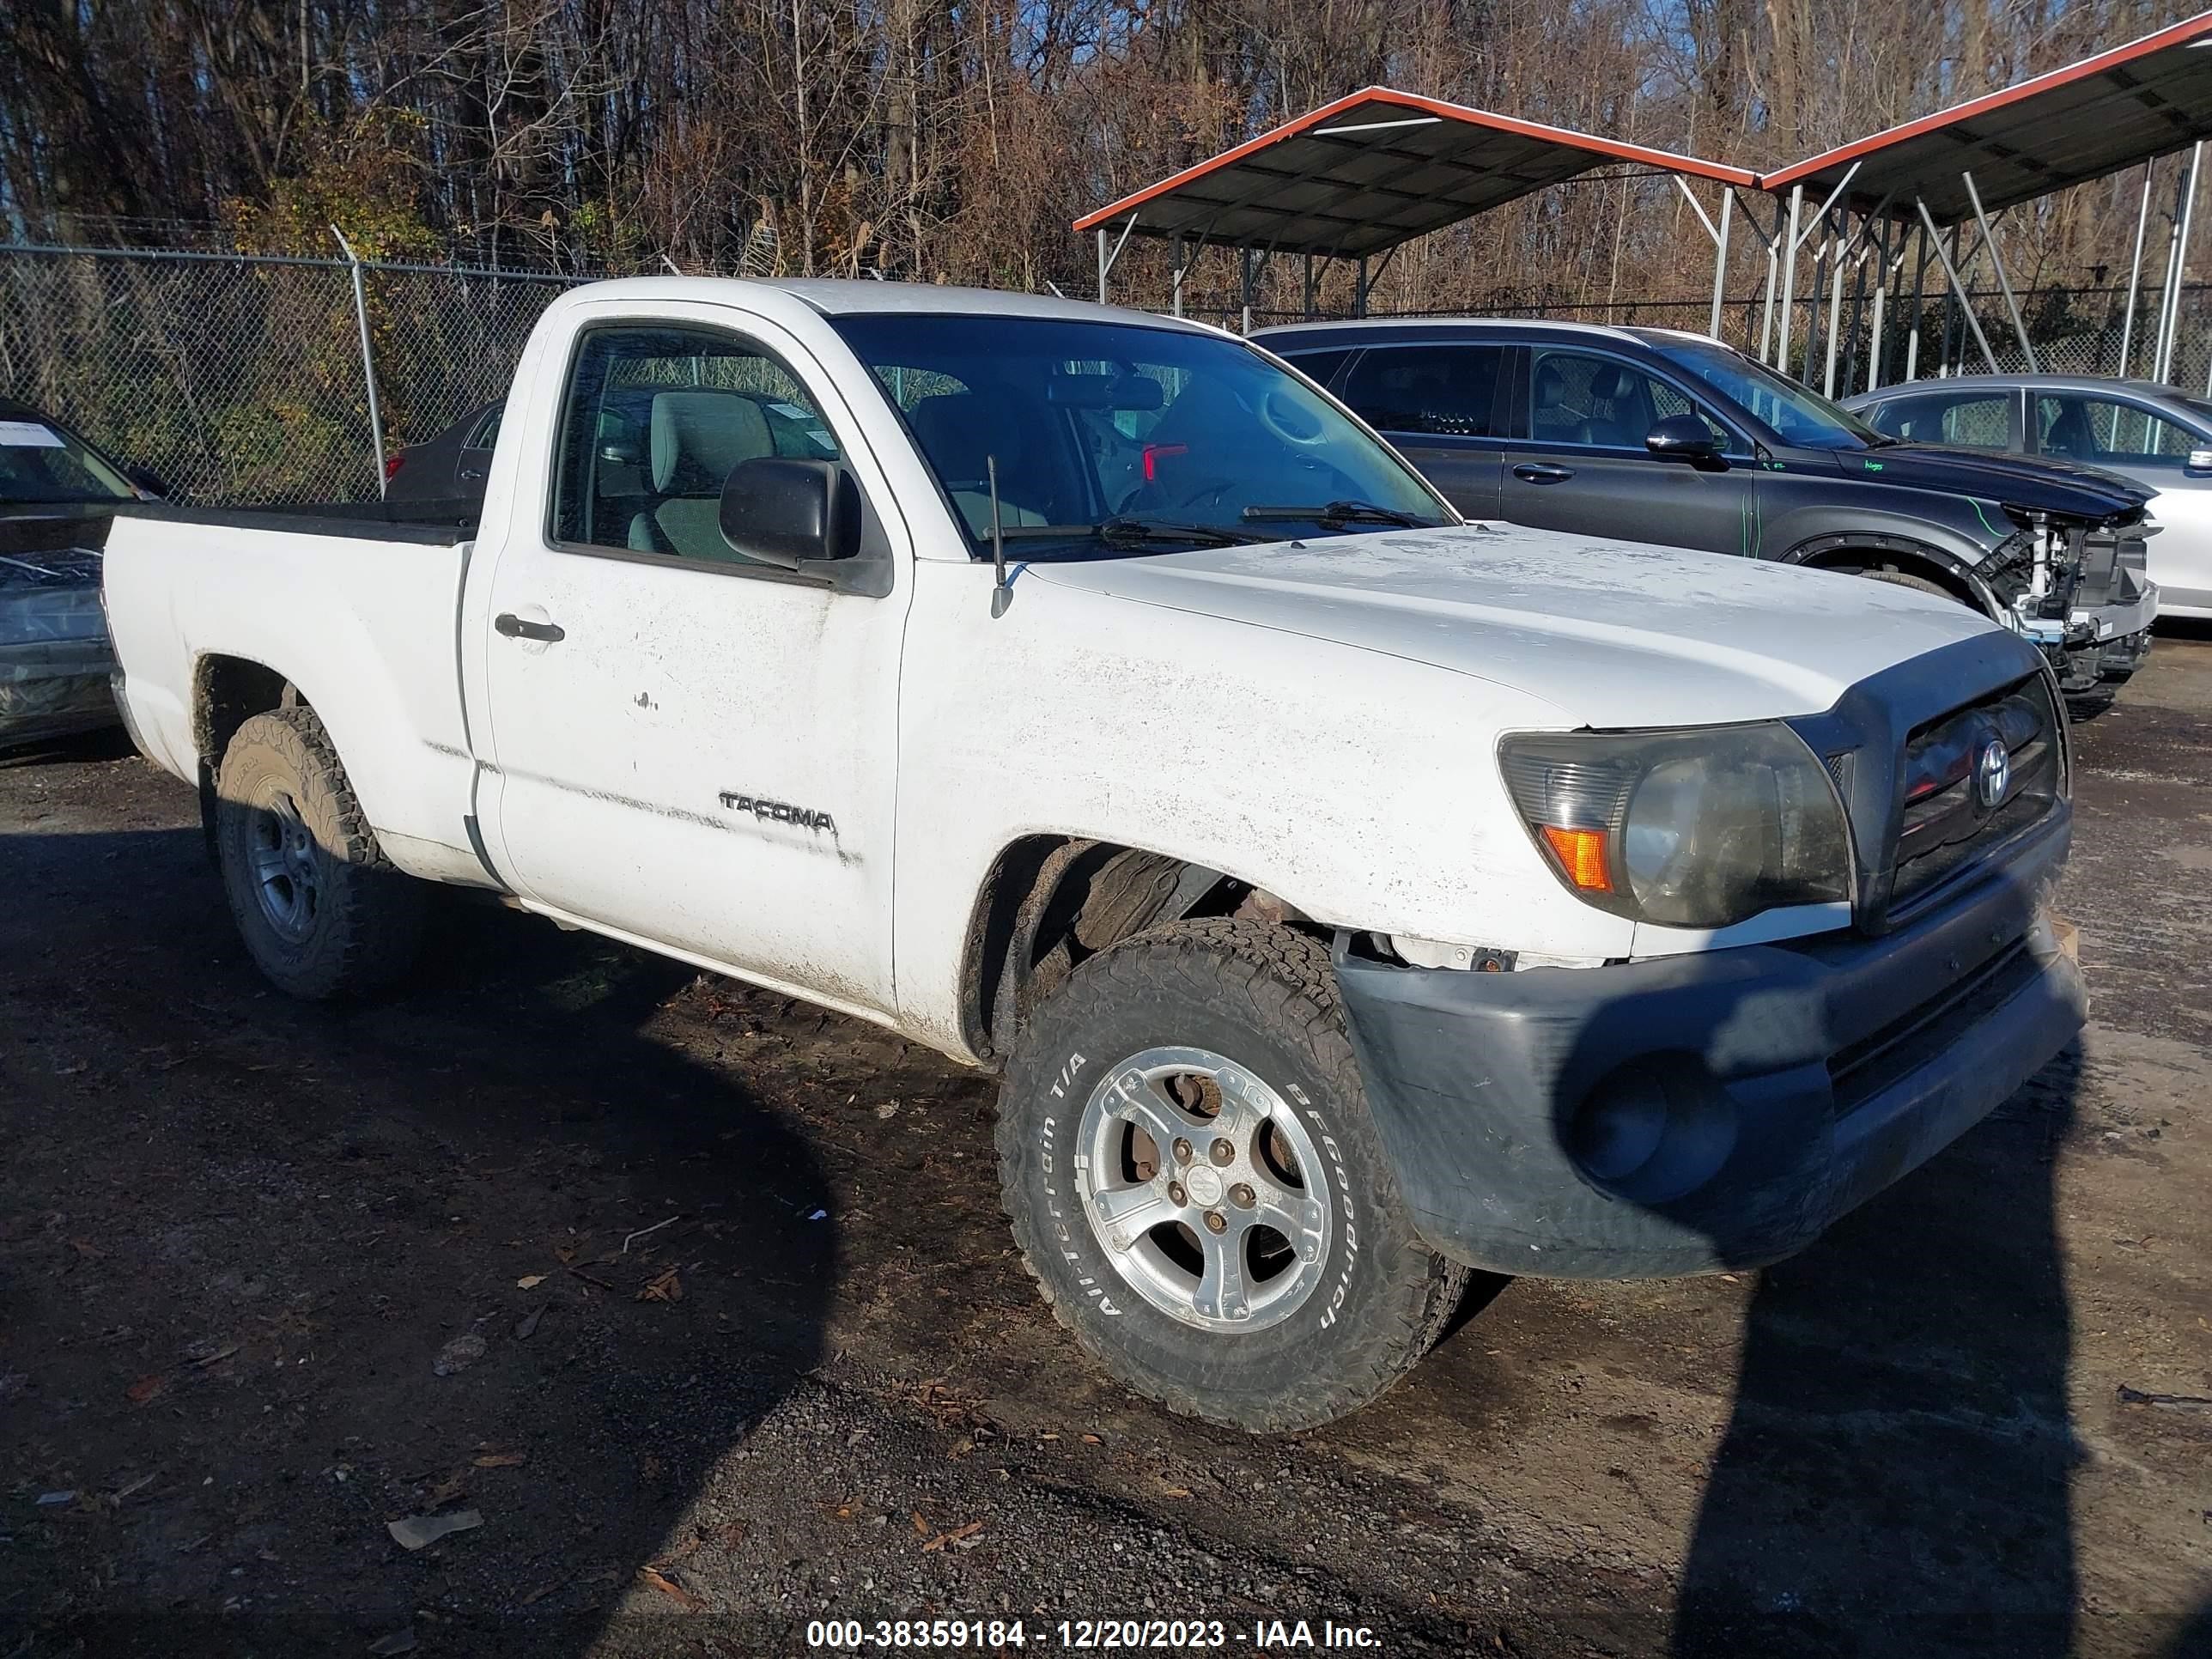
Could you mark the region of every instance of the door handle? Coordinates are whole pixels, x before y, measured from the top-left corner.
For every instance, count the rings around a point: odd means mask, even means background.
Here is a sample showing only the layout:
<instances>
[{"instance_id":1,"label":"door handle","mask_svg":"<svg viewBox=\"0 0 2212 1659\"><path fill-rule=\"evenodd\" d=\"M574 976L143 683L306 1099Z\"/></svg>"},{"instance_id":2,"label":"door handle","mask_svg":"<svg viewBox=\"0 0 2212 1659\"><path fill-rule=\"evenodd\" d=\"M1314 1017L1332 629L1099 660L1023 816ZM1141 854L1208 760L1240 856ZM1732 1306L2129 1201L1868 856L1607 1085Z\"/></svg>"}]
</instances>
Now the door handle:
<instances>
[{"instance_id":1,"label":"door handle","mask_svg":"<svg viewBox=\"0 0 2212 1659\"><path fill-rule=\"evenodd\" d=\"M1524 463L1513 467L1514 477L1532 483L1547 484L1567 481L1574 476L1571 469L1556 464L1546 463Z\"/></svg>"},{"instance_id":2,"label":"door handle","mask_svg":"<svg viewBox=\"0 0 2212 1659\"><path fill-rule=\"evenodd\" d=\"M460 479L471 481L483 479L485 475L483 469L465 467L459 471L458 476Z\"/></svg>"},{"instance_id":3,"label":"door handle","mask_svg":"<svg viewBox=\"0 0 2212 1659\"><path fill-rule=\"evenodd\" d=\"M565 630L555 623L527 621L512 613L501 613L495 617L494 625L496 632L505 637L545 642L558 642L565 637Z\"/></svg>"}]
</instances>

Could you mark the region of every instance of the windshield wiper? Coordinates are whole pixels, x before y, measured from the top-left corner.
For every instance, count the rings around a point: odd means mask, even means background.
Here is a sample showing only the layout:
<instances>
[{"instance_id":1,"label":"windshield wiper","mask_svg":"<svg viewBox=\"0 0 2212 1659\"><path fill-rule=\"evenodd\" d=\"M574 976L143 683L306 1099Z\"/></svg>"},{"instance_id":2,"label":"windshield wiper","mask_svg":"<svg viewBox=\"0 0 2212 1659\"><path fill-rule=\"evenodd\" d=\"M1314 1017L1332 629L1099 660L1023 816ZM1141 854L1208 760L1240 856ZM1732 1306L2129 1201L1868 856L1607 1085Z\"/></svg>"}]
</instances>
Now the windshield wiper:
<instances>
[{"instance_id":1,"label":"windshield wiper","mask_svg":"<svg viewBox=\"0 0 2212 1659\"><path fill-rule=\"evenodd\" d=\"M1251 506L1244 508L1241 516L1248 522L1309 521L1330 526L1355 523L1389 525L1400 527L1436 527L1435 522L1410 513L1357 501L1340 500L1316 506Z\"/></svg>"},{"instance_id":2,"label":"windshield wiper","mask_svg":"<svg viewBox=\"0 0 2212 1659\"><path fill-rule=\"evenodd\" d=\"M1086 538L1120 547L1169 543L1190 543L1216 547L1266 542L1275 538L1225 526L1150 519L1115 517L1093 524L1002 526L1005 541Z\"/></svg>"}]
</instances>

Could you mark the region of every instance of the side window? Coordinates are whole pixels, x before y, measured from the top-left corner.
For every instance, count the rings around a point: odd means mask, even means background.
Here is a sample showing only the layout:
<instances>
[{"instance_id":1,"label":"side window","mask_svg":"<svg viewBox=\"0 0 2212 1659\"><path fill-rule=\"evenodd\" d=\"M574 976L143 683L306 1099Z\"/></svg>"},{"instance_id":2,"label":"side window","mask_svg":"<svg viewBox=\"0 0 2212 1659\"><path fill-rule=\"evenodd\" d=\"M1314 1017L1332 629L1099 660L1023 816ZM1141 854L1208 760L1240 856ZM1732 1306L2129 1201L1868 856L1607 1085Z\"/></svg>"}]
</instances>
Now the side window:
<instances>
[{"instance_id":1,"label":"side window","mask_svg":"<svg viewBox=\"0 0 2212 1659\"><path fill-rule=\"evenodd\" d=\"M1970 392L1935 392L1893 399L1881 404L1869 419L1877 430L1900 441L2002 450L2010 445L2010 409L2014 393L1979 391Z\"/></svg>"},{"instance_id":2,"label":"side window","mask_svg":"<svg viewBox=\"0 0 2212 1659\"><path fill-rule=\"evenodd\" d=\"M2180 469L2191 452L2203 442L2187 428L2138 406L2106 399L2068 394L2043 394L2035 401L2039 447L2045 453L2092 464Z\"/></svg>"},{"instance_id":3,"label":"side window","mask_svg":"<svg viewBox=\"0 0 2212 1659\"><path fill-rule=\"evenodd\" d=\"M586 332L574 362L565 403L552 514L554 538L562 543L676 556L720 563L750 563L723 540L719 526L720 494L726 474L744 460L775 457L840 460L838 444L807 392L781 363L757 347L725 334L666 326L616 326Z\"/></svg>"},{"instance_id":4,"label":"side window","mask_svg":"<svg viewBox=\"0 0 2212 1659\"><path fill-rule=\"evenodd\" d=\"M1642 449L1646 434L1659 419L1685 413L1700 416L1719 440L1724 453L1741 453L1742 445L1733 433L1675 387L1635 368L1610 358L1571 350L1538 349L1534 355L1530 382L1529 431L1537 441L1553 446Z\"/></svg>"},{"instance_id":5,"label":"side window","mask_svg":"<svg viewBox=\"0 0 2212 1659\"><path fill-rule=\"evenodd\" d=\"M504 407L503 404L495 407L478 424L466 440L464 447L474 449L490 449L495 447L501 423Z\"/></svg>"},{"instance_id":6,"label":"side window","mask_svg":"<svg viewBox=\"0 0 2212 1659\"><path fill-rule=\"evenodd\" d=\"M1381 432L1474 437L1498 436L1493 417L1503 347L1483 344L1374 346L1366 351L1341 389L1344 400Z\"/></svg>"},{"instance_id":7,"label":"side window","mask_svg":"<svg viewBox=\"0 0 2212 1659\"><path fill-rule=\"evenodd\" d=\"M1318 384L1327 387L1352 353L1349 349L1297 352L1280 351L1277 354Z\"/></svg>"}]
</instances>

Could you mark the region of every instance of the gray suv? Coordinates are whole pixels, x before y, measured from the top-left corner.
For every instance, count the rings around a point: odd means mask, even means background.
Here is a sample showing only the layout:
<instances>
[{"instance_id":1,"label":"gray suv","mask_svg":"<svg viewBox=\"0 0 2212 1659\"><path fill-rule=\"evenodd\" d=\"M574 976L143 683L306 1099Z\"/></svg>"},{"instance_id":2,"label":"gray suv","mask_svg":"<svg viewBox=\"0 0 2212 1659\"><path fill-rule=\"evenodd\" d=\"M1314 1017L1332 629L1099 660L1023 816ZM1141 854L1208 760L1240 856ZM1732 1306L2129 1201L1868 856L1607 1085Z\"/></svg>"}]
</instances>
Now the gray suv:
<instances>
[{"instance_id":1,"label":"gray suv","mask_svg":"<svg viewBox=\"0 0 2212 1659\"><path fill-rule=\"evenodd\" d=\"M1836 569L1948 595L2035 639L2069 693L2128 678L2147 648L2158 594L2144 572L2143 511L2151 491L2124 477L2063 460L1896 440L1745 356L1702 336L1662 330L1490 319L1401 319L1263 330L1253 337L1323 384L1387 436L1467 515Z\"/></svg>"}]
</instances>

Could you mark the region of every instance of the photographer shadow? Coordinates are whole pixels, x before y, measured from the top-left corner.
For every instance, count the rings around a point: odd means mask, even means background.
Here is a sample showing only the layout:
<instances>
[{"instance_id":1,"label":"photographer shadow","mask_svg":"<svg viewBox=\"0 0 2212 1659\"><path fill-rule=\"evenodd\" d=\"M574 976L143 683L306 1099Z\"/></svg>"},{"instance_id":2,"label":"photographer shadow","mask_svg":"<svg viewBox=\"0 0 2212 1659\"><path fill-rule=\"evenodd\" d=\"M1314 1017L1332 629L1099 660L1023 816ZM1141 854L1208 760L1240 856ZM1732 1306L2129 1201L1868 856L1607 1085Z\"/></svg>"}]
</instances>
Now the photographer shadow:
<instances>
[{"instance_id":1,"label":"photographer shadow","mask_svg":"<svg viewBox=\"0 0 2212 1659\"><path fill-rule=\"evenodd\" d=\"M2028 1659L2069 1651L2076 1605L2069 1481L2077 1455L2066 1395L2071 1334L2051 1184L2054 1152L2072 1123L2081 1065L2077 1042L1955 1144L1796 1255L1761 1273L1748 1306L1732 1413L1710 1474L1682 1575L1671 1650L1676 1659L1796 1655L1911 1659L1930 1653Z\"/></svg>"}]
</instances>

